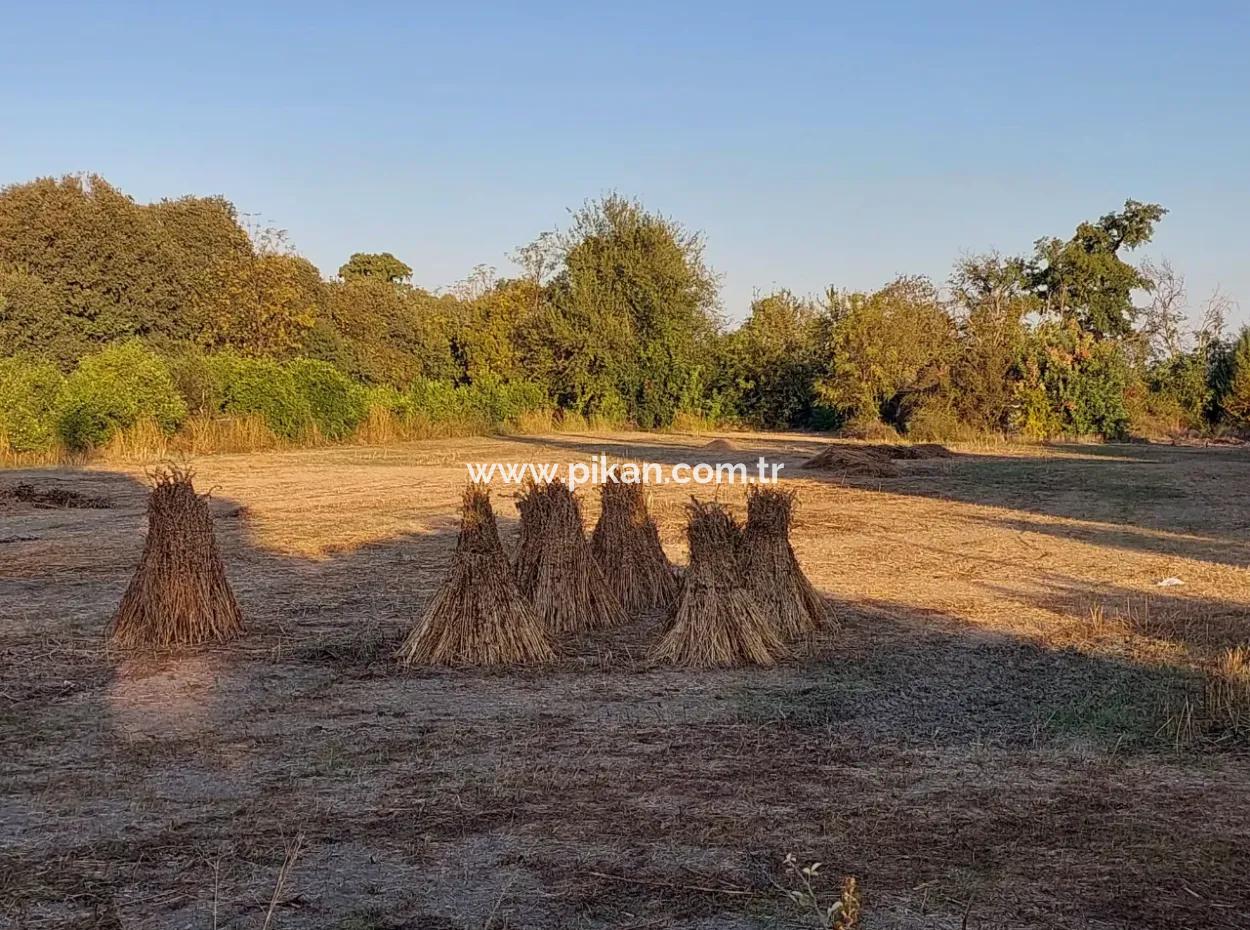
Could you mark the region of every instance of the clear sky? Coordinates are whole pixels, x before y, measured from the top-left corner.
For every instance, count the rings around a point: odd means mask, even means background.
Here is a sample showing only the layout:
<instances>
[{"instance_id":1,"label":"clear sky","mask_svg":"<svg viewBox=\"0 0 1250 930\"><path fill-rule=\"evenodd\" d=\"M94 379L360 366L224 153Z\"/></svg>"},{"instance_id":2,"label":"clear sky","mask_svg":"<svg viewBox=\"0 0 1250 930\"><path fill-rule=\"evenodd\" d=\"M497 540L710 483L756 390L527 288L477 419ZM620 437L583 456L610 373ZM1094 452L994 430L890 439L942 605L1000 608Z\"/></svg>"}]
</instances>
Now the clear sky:
<instances>
[{"instance_id":1,"label":"clear sky","mask_svg":"<svg viewBox=\"0 0 1250 930\"><path fill-rule=\"evenodd\" d=\"M6 3L0 27L0 184L75 171L95 171L143 201L190 193L220 193L289 233L294 245L330 275L352 251L392 251L414 267L416 282L434 289L461 279L478 262L512 271L506 255L588 199L616 189L704 233L727 315L740 319L756 288L815 293L830 285L871 288L902 272L944 278L960 253L993 249L1020 253L1041 235L1069 235L1078 221L1118 208L1127 197L1162 203L1170 210L1148 254L1168 258L1187 276L1194 305L1218 285L1240 304L1237 320L1250 321L1250 8L1246 2L998 2L622 3L254 3Z\"/></svg>"}]
</instances>

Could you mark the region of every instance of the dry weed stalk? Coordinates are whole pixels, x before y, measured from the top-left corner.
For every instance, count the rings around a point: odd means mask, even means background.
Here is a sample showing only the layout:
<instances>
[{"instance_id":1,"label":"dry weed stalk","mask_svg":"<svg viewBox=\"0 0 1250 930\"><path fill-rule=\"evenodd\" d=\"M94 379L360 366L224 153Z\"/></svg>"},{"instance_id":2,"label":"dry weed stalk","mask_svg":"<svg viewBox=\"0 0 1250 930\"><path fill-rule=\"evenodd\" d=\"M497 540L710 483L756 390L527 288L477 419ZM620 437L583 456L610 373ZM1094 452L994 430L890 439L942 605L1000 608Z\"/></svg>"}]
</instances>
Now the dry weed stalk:
<instances>
[{"instance_id":1,"label":"dry weed stalk","mask_svg":"<svg viewBox=\"0 0 1250 930\"><path fill-rule=\"evenodd\" d=\"M652 650L652 659L679 665L709 667L751 664L770 666L785 652L783 642L741 582L737 561L739 529L730 514L721 504L692 501L687 507L689 515L688 534L690 561L678 600L670 611L664 635Z\"/></svg>"},{"instance_id":2,"label":"dry weed stalk","mask_svg":"<svg viewBox=\"0 0 1250 930\"><path fill-rule=\"evenodd\" d=\"M611 627L628 622L628 617L600 569L585 535L579 502L567 485L557 480L544 485L531 487L518 503L522 518L522 531L515 562L519 588L530 600L543 624L553 633L567 633Z\"/></svg>"},{"instance_id":3,"label":"dry weed stalk","mask_svg":"<svg viewBox=\"0 0 1250 930\"><path fill-rule=\"evenodd\" d=\"M1208 725L1221 736L1241 741L1250 741L1250 647L1238 646L1226 650L1207 672L1205 678L1203 706Z\"/></svg>"},{"instance_id":4,"label":"dry weed stalk","mask_svg":"<svg viewBox=\"0 0 1250 930\"><path fill-rule=\"evenodd\" d=\"M740 549L740 565L744 585L783 638L798 637L818 630L827 621L824 604L800 566L790 543L790 532L796 492L758 485L752 487L748 497L748 518Z\"/></svg>"},{"instance_id":5,"label":"dry weed stalk","mask_svg":"<svg viewBox=\"0 0 1250 930\"><path fill-rule=\"evenodd\" d=\"M601 486L601 513L592 535L592 550L609 586L626 610L635 611L668 606L677 595L679 587L678 576L661 546L657 525L648 513L643 484L635 482L608 481Z\"/></svg>"},{"instance_id":6,"label":"dry weed stalk","mask_svg":"<svg viewBox=\"0 0 1250 930\"><path fill-rule=\"evenodd\" d=\"M554 653L546 633L530 604L519 594L499 537L487 489L478 485L469 485L464 492L461 527L448 576L427 609L396 654L402 665L435 665L458 666L536 664L553 660Z\"/></svg>"},{"instance_id":7,"label":"dry weed stalk","mask_svg":"<svg viewBox=\"0 0 1250 930\"><path fill-rule=\"evenodd\" d=\"M111 640L116 646L127 647L186 645L228 641L243 632L243 616L227 580L216 542L207 497L194 492L192 471L172 466L159 469L154 475L148 506L148 532L140 563L113 620Z\"/></svg>"}]
</instances>

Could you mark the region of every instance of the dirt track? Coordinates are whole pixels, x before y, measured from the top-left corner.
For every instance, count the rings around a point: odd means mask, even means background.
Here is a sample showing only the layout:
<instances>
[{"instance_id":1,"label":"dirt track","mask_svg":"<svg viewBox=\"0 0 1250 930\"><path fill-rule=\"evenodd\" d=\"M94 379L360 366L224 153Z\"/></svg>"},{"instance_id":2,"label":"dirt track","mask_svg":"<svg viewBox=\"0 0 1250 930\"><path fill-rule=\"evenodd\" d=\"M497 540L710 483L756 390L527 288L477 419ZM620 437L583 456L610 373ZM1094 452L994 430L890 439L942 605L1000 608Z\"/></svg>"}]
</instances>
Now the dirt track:
<instances>
[{"instance_id":1,"label":"dirt track","mask_svg":"<svg viewBox=\"0 0 1250 930\"><path fill-rule=\"evenodd\" d=\"M300 847L270 923L275 928L733 928L813 925L785 899L784 854L824 863L816 889L830 902L843 875L856 875L864 893L865 927L1250 927L1250 754L1225 747L1175 747L1161 730L1161 708L1192 685L1188 668L1225 646L1250 639L1250 451L1139 446L962 449L953 459L899 463L899 478L846 478L796 469L821 443L809 436L733 437L746 462L761 454L786 463L782 479L801 490L795 550L842 622L776 670L693 672L649 667L644 656L659 618L647 615L625 629L567 641L558 667L520 672L399 672L389 654L437 585L452 546L465 461L582 459L594 452L660 461L735 460L734 452L700 452L706 438L565 435L207 458L197 463L200 487L211 488L227 570L249 619L249 637L225 649L152 659L105 655L102 633L143 544L142 469L0 471L0 487L22 482L109 499L110 509L59 509L0 499L0 927L262 928L287 848ZM669 555L683 563L682 506L691 489L657 488L653 505ZM506 544L516 531L510 491L494 492ZM741 509L741 490L719 492Z\"/></svg>"}]
</instances>

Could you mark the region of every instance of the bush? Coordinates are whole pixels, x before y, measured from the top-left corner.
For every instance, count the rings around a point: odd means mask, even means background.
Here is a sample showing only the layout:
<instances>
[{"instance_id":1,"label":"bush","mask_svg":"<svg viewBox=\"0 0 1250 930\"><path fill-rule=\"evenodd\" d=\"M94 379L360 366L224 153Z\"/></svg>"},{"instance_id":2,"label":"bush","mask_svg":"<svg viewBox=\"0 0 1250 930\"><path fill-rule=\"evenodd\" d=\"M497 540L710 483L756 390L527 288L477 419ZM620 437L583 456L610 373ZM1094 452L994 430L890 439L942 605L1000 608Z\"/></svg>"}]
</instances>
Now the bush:
<instances>
[{"instance_id":1,"label":"bush","mask_svg":"<svg viewBox=\"0 0 1250 930\"><path fill-rule=\"evenodd\" d=\"M528 382L505 382L492 380L478 383L461 389L463 406L470 413L490 426L517 421L522 415L543 409L548 405L545 393L541 386Z\"/></svg>"},{"instance_id":2,"label":"bush","mask_svg":"<svg viewBox=\"0 0 1250 930\"><path fill-rule=\"evenodd\" d=\"M177 390L167 365L161 358L136 340L110 346L95 354L84 357L75 372L66 380L57 412L57 430L62 440L72 449L83 450L106 443L120 430L133 426L142 419L151 419L165 435L174 432L187 416L187 407Z\"/></svg>"},{"instance_id":3,"label":"bush","mask_svg":"<svg viewBox=\"0 0 1250 930\"><path fill-rule=\"evenodd\" d=\"M1109 439L1123 438L1127 434L1130 418L1126 403L1130 372L1122 347L1113 340L1099 340L1070 323L1048 323L1040 325L1030 336L1023 364L1023 379L1017 386L1010 426L1031 438L1045 438L1062 433L1074 435L1100 435Z\"/></svg>"},{"instance_id":4,"label":"bush","mask_svg":"<svg viewBox=\"0 0 1250 930\"><path fill-rule=\"evenodd\" d=\"M949 442L966 441L972 439L977 431L961 421L953 409L947 404L935 401L922 405L907 422L906 439L915 442Z\"/></svg>"},{"instance_id":5,"label":"bush","mask_svg":"<svg viewBox=\"0 0 1250 930\"><path fill-rule=\"evenodd\" d=\"M64 384L64 378L55 365L21 358L0 359L0 448L19 453L44 451L52 447L57 439L55 415L57 403Z\"/></svg>"},{"instance_id":6,"label":"bush","mask_svg":"<svg viewBox=\"0 0 1250 930\"><path fill-rule=\"evenodd\" d=\"M297 359L286 366L297 388L307 401L314 421L322 435L327 439L340 440L350 436L367 414L366 391L352 382L346 375L328 363L311 359Z\"/></svg>"},{"instance_id":7,"label":"bush","mask_svg":"<svg viewBox=\"0 0 1250 930\"><path fill-rule=\"evenodd\" d=\"M224 353L208 357L207 361L213 372L217 391L222 399L220 412L235 416L260 415L274 434L286 440L297 440L305 436L315 421L311 404L300 388L291 372L279 363L270 359L248 358Z\"/></svg>"},{"instance_id":8,"label":"bush","mask_svg":"<svg viewBox=\"0 0 1250 930\"><path fill-rule=\"evenodd\" d=\"M199 352L191 351L172 356L168 362L172 378L181 397L192 415L209 416L220 413L224 403L223 386L218 371L208 357Z\"/></svg>"},{"instance_id":9,"label":"bush","mask_svg":"<svg viewBox=\"0 0 1250 930\"><path fill-rule=\"evenodd\" d=\"M424 379L419 379L413 383L408 392L410 408L407 412L409 416L421 416L431 423L448 423L464 418L467 412L463 390L447 382Z\"/></svg>"}]
</instances>

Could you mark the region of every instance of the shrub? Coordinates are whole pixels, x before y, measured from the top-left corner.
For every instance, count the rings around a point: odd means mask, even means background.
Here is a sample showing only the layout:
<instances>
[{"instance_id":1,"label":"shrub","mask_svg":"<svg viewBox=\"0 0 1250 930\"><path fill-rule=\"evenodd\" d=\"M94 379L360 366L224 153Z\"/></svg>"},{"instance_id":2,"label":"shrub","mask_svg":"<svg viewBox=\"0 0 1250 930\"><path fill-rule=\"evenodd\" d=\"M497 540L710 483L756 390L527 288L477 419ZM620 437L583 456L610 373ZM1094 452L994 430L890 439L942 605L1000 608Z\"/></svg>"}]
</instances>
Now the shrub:
<instances>
[{"instance_id":1,"label":"shrub","mask_svg":"<svg viewBox=\"0 0 1250 930\"><path fill-rule=\"evenodd\" d=\"M913 415L907 425L906 438L914 442L951 442L971 439L976 431L961 421L952 408L947 404L937 401L923 404Z\"/></svg>"},{"instance_id":2,"label":"shrub","mask_svg":"<svg viewBox=\"0 0 1250 930\"><path fill-rule=\"evenodd\" d=\"M365 390L355 384L343 373L328 363L311 359L298 359L286 365L297 388L307 401L314 421L324 438L339 440L348 437L363 420L367 411Z\"/></svg>"},{"instance_id":3,"label":"shrub","mask_svg":"<svg viewBox=\"0 0 1250 930\"><path fill-rule=\"evenodd\" d=\"M167 363L178 392L192 415L209 416L220 413L225 400L223 393L223 385L218 371L208 357L197 351L189 351L172 356Z\"/></svg>"},{"instance_id":4,"label":"shrub","mask_svg":"<svg viewBox=\"0 0 1250 930\"><path fill-rule=\"evenodd\" d=\"M895 442L900 440L900 434L891 426L884 423L877 417L870 415L853 417L838 430L839 435L844 438L868 441L876 441Z\"/></svg>"},{"instance_id":5,"label":"shrub","mask_svg":"<svg viewBox=\"0 0 1250 930\"><path fill-rule=\"evenodd\" d=\"M286 440L297 440L305 436L314 421L312 407L308 399L301 391L292 373L279 363L270 359L248 358L224 353L207 357L222 399L221 412L235 416L260 415L273 433Z\"/></svg>"},{"instance_id":6,"label":"shrub","mask_svg":"<svg viewBox=\"0 0 1250 930\"><path fill-rule=\"evenodd\" d=\"M52 446L57 438L55 417L56 405L64 384L64 378L54 364L20 358L0 359L0 448L19 453L44 451Z\"/></svg>"},{"instance_id":7,"label":"shrub","mask_svg":"<svg viewBox=\"0 0 1250 930\"><path fill-rule=\"evenodd\" d=\"M1077 435L1099 435L1111 439L1122 438L1127 432L1130 418L1125 399L1131 373L1120 344L1111 340L1099 340L1070 323L1046 323L1031 334L1022 367L1023 379L1016 387L1016 401L1011 418L1011 427L1032 438L1043 438L1062 433Z\"/></svg>"},{"instance_id":8,"label":"shrub","mask_svg":"<svg viewBox=\"0 0 1250 930\"><path fill-rule=\"evenodd\" d=\"M132 426L142 419L151 419L166 434L172 433L187 416L187 407L177 390L167 365L161 358L136 340L112 345L81 360L76 371L66 380L57 412L57 431L64 442L72 449L81 450L104 444L120 430Z\"/></svg>"},{"instance_id":9,"label":"shrub","mask_svg":"<svg viewBox=\"0 0 1250 930\"><path fill-rule=\"evenodd\" d=\"M423 417L431 423L448 423L464 417L466 413L463 391L448 382L425 379L419 379L411 385L408 394L411 407L409 415Z\"/></svg>"},{"instance_id":10,"label":"shrub","mask_svg":"<svg viewBox=\"0 0 1250 930\"><path fill-rule=\"evenodd\" d=\"M516 421L523 415L545 408L547 404L545 392L539 385L522 381L506 382L491 380L476 383L467 388L461 388L463 405L473 416L491 426Z\"/></svg>"}]
</instances>

